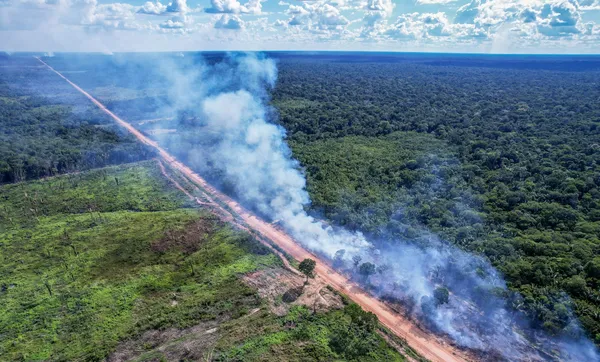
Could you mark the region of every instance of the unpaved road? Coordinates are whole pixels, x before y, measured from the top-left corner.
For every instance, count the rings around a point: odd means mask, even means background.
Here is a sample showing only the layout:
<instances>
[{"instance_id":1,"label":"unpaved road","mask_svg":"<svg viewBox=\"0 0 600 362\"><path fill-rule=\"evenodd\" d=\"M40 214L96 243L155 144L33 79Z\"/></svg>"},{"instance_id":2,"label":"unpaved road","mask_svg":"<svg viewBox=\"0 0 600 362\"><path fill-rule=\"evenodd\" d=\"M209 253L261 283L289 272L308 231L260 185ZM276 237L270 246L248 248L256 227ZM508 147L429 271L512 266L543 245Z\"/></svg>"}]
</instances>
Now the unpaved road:
<instances>
[{"instance_id":1,"label":"unpaved road","mask_svg":"<svg viewBox=\"0 0 600 362\"><path fill-rule=\"evenodd\" d=\"M364 309L372 312L378 316L380 322L401 338L405 339L410 346L421 355L429 360L442 362L465 361L470 360L464 353L449 345L440 343L435 337L426 335L412 322L390 310L385 304L367 293L362 291L358 285L352 282L346 277L335 271L326 263L294 241L290 236L248 211L235 201L214 188L202 178L167 152L154 141L145 136L131 125L117 116L84 90L72 82L39 58L36 58L43 64L62 78L84 95L119 124L135 136L139 141L156 149L165 162L205 190L209 197L217 199L226 204L252 229L270 240L291 256L300 261L306 258L311 258L317 261L315 271L322 280L347 296Z\"/></svg>"}]
</instances>

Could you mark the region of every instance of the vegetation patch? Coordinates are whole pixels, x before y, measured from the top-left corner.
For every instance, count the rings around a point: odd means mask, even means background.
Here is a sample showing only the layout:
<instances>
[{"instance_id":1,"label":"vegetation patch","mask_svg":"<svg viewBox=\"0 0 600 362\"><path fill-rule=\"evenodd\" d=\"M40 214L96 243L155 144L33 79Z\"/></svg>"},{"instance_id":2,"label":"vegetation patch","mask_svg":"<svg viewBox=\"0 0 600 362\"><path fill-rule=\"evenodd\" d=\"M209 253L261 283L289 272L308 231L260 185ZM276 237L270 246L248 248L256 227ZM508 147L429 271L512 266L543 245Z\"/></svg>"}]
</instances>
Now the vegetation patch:
<instances>
[{"instance_id":1,"label":"vegetation patch","mask_svg":"<svg viewBox=\"0 0 600 362\"><path fill-rule=\"evenodd\" d=\"M206 240L216 231L217 227L222 225L215 216L212 220L208 218L201 219L192 223L182 230L168 230L163 237L151 243L152 250L159 253L165 253L171 250L176 249L188 255L197 251Z\"/></svg>"},{"instance_id":2,"label":"vegetation patch","mask_svg":"<svg viewBox=\"0 0 600 362\"><path fill-rule=\"evenodd\" d=\"M295 305L306 305L314 311L325 312L334 309L342 308L344 304L341 296L328 289L321 281L317 280L306 284L304 278L284 268L278 267L276 268L265 268L243 276L243 281L248 285L256 289L261 297L268 305L270 311L279 316L283 316L287 314L291 307Z\"/></svg>"},{"instance_id":3,"label":"vegetation patch","mask_svg":"<svg viewBox=\"0 0 600 362\"><path fill-rule=\"evenodd\" d=\"M134 138L118 128L111 119L86 100L60 78L47 80L53 85L60 81L60 87L67 86L66 92L71 96L58 99L51 99L40 96L38 92L43 88L42 84L36 90L24 88L23 79L32 76L30 69L22 70L8 68L0 70L0 128L0 184L28 180L70 172L142 160L152 157L153 153L149 148L137 142ZM41 77L35 80L42 83L45 69ZM73 103L72 97L79 99Z\"/></svg>"},{"instance_id":4,"label":"vegetation patch","mask_svg":"<svg viewBox=\"0 0 600 362\"><path fill-rule=\"evenodd\" d=\"M232 334L218 342L217 348L220 352L216 361L303 361L312 360L353 361L405 361L404 357L386 343L384 339L376 333L377 319L372 314L365 312L355 304L351 304L341 309L324 313L314 313L305 306L294 306L287 315L276 318L255 317L244 321L251 330L260 331L260 335ZM224 326L225 329L240 328L238 323Z\"/></svg>"},{"instance_id":5,"label":"vegetation patch","mask_svg":"<svg viewBox=\"0 0 600 362\"><path fill-rule=\"evenodd\" d=\"M438 199L442 175L456 165L448 146L429 135L412 132L398 132L382 137L351 136L340 138L319 140L307 143L292 141L291 146L295 155L305 167L308 181L308 188L315 208L322 210L328 218L353 229L360 229L375 233L390 222L391 216L401 208L408 206L413 208L429 206L444 215L448 212L447 205Z\"/></svg>"},{"instance_id":6,"label":"vegetation patch","mask_svg":"<svg viewBox=\"0 0 600 362\"><path fill-rule=\"evenodd\" d=\"M241 282L237 276L265 266L277 265L278 259L272 254L250 254L246 245L247 236L215 221L214 216L194 209L181 208L187 202L183 194L165 184L163 178L157 178L154 163L116 167L85 173L1 187L0 208L11 217L3 217L0 235L0 303L4 306L0 312L0 356L6 360L101 360L114 350L121 340L151 330L170 328L188 328L202 321L237 318L260 304L256 292ZM187 227L204 231L200 236L186 231ZM94 211L88 211L88 203L94 204Z\"/></svg>"}]
</instances>

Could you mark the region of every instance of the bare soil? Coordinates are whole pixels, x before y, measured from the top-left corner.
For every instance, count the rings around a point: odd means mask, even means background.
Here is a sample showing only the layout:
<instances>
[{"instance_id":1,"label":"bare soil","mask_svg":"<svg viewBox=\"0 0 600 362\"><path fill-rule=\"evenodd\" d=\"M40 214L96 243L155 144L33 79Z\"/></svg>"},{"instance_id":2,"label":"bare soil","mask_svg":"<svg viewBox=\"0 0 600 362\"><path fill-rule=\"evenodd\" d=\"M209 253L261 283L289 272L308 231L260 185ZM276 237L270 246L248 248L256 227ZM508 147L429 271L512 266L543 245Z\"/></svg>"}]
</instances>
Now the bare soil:
<instances>
[{"instance_id":1,"label":"bare soil","mask_svg":"<svg viewBox=\"0 0 600 362\"><path fill-rule=\"evenodd\" d=\"M319 279L310 279L306 285L304 278L286 269L280 268L271 268L260 270L243 276L243 279L246 284L257 289L260 297L268 301L270 310L275 314L281 316L286 314L291 306L296 305L304 305L318 312L341 308L343 307L343 302L341 297L337 294L329 290L323 282ZM291 301L285 301L284 295L289 294L295 294L297 290L299 295Z\"/></svg>"},{"instance_id":2,"label":"bare soil","mask_svg":"<svg viewBox=\"0 0 600 362\"><path fill-rule=\"evenodd\" d=\"M128 340L119 344L115 352L108 357L107 362L121 362L134 360L144 356L144 361L157 361L161 360L174 361L191 360L195 361L202 360L210 360L213 348L219 337L218 328L220 321L207 321L186 329L181 329L171 328L163 330L153 330L147 331L137 338ZM155 359L152 355L156 355Z\"/></svg>"}]
</instances>

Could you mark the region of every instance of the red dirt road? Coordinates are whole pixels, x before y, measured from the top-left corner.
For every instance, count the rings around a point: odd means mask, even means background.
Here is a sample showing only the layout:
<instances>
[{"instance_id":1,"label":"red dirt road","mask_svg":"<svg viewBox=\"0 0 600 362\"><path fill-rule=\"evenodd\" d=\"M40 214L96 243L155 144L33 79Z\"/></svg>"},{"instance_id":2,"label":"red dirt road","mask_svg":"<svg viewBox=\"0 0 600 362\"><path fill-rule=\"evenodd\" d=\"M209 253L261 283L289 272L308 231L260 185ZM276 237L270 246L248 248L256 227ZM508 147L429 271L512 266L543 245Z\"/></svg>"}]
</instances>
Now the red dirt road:
<instances>
[{"instance_id":1,"label":"red dirt road","mask_svg":"<svg viewBox=\"0 0 600 362\"><path fill-rule=\"evenodd\" d=\"M426 335L412 322L392 311L383 303L367 293L362 291L358 285L352 282L346 277L335 271L327 264L301 246L285 233L247 210L235 201L214 188L202 178L167 152L154 141L145 136L139 131L113 113L84 90L72 82L39 58L36 58L43 64L62 78L85 96L120 125L129 131L141 142L155 148L163 159L174 169L180 172L194 183L206 191L207 197L212 198L211 202L216 204L215 199L227 205L234 210L247 226L271 241L297 260L311 258L317 261L315 270L317 274L323 281L344 294L364 309L372 312L378 316L379 321L399 337L406 340L410 347L422 356L432 361L441 362L466 361L471 360L463 352L449 345L441 343L435 337Z\"/></svg>"}]
</instances>

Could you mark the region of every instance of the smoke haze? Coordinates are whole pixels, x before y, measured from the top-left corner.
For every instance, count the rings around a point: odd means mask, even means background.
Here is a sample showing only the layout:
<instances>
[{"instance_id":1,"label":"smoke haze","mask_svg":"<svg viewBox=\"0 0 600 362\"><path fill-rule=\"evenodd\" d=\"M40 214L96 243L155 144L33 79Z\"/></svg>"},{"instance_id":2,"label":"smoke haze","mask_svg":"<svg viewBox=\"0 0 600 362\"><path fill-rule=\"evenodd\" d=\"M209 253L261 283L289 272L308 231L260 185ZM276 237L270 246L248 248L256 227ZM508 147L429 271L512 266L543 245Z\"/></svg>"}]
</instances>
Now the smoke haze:
<instances>
[{"instance_id":1,"label":"smoke haze","mask_svg":"<svg viewBox=\"0 0 600 362\"><path fill-rule=\"evenodd\" d=\"M257 54L229 55L220 62L194 62L185 57L176 62L170 58L160 58L156 64L168 100L160 107L162 115L176 115L181 121L180 126L192 129L191 136L171 137L160 141L171 151L179 155L201 174L235 197L243 204L266 218L277 222L298 241L311 250L332 260L336 267L353 275L357 281L367 281L356 272L355 257L378 266L378 271L368 279L367 288L379 297L402 302L409 314L421 320L432 329L450 336L458 345L488 352L508 360L535 360L554 359L552 350L559 352L561 360L599 360L595 347L584 335L571 311L566 309L564 317L570 320L569 336L553 337L531 327L531 321L509 305L518 303L520 297L508 291L501 275L484 258L462 251L429 233L427 242L419 245L402 240L391 243L386 238L372 239L360 233L327 224L306 211L311 207L305 177L285 141L285 130L276 123L276 113L269 105L268 90L274 86L277 78L276 62ZM448 303L438 305L434 297L436 288L447 287L450 293ZM537 352L532 348L534 344L547 353Z\"/></svg>"}]
</instances>

